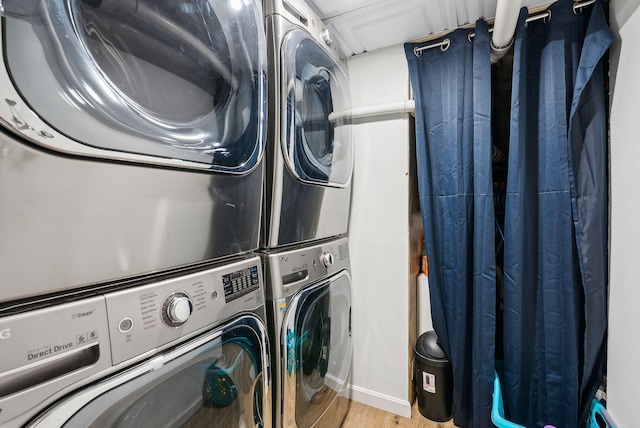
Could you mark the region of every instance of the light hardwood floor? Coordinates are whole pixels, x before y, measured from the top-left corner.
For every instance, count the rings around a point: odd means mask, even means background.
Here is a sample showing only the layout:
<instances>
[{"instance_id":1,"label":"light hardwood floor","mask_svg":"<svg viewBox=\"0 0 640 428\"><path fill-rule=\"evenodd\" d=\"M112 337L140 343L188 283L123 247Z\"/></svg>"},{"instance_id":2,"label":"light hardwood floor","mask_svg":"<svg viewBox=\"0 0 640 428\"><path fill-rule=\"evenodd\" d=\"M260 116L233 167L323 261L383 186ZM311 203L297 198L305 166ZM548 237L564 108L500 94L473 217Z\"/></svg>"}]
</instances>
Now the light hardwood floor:
<instances>
[{"instance_id":1,"label":"light hardwood floor","mask_svg":"<svg viewBox=\"0 0 640 428\"><path fill-rule=\"evenodd\" d=\"M441 423L431 421L425 418L420 414L417 406L417 402L413 405L411 419L406 418L378 409L358 403L351 400L347 414L340 428L394 428L398 427L403 428L454 428L455 426L452 421Z\"/></svg>"}]
</instances>

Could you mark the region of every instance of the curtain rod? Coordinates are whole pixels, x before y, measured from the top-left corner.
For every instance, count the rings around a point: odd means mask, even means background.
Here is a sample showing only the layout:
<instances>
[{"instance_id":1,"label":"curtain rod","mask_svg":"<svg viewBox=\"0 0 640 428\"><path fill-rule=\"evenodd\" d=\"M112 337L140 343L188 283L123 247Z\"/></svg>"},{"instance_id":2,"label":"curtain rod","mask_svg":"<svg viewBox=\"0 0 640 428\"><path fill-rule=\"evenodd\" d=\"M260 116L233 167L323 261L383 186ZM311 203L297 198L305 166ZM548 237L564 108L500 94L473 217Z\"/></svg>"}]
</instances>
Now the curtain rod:
<instances>
[{"instance_id":1,"label":"curtain rod","mask_svg":"<svg viewBox=\"0 0 640 428\"><path fill-rule=\"evenodd\" d=\"M536 14L533 15L527 18L526 17L525 24L526 24L542 19L546 24L551 18L551 11L547 11ZM475 32L472 32L468 34L468 39L471 43L472 40L475 36ZM489 30L490 34L493 30L493 28L490 28ZM591 0L589 1L594 1L595 3L595 0Z\"/></svg>"},{"instance_id":2,"label":"curtain rod","mask_svg":"<svg viewBox=\"0 0 640 428\"><path fill-rule=\"evenodd\" d=\"M450 40L447 38L440 42L420 47L414 48L414 53L417 57L421 57L422 51L438 47L443 51L446 51L450 45ZM528 17L524 23L528 23L542 19L548 22L551 18L551 11L547 10ZM575 14L581 13L583 8L594 4L597 0L587 0L580 2L576 1L573 5L573 10ZM470 43L475 36L475 32L470 32L468 36ZM493 28L489 28L489 32L493 32ZM467 28L474 28L474 26L470 26Z\"/></svg>"}]
</instances>

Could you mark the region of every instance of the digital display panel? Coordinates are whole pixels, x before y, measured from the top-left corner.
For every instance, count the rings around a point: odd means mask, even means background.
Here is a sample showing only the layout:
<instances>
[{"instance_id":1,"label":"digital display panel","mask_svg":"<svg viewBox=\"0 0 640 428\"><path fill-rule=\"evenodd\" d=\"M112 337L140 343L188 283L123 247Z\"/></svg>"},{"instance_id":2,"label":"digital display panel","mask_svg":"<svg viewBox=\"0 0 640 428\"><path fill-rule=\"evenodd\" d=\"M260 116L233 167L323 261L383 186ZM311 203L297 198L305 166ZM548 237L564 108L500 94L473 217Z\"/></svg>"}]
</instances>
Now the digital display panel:
<instances>
[{"instance_id":1,"label":"digital display panel","mask_svg":"<svg viewBox=\"0 0 640 428\"><path fill-rule=\"evenodd\" d=\"M222 276L223 283L224 287L225 299L227 303L234 300L259 288L259 284L258 269L257 264L248 268L244 269L228 274Z\"/></svg>"}]
</instances>

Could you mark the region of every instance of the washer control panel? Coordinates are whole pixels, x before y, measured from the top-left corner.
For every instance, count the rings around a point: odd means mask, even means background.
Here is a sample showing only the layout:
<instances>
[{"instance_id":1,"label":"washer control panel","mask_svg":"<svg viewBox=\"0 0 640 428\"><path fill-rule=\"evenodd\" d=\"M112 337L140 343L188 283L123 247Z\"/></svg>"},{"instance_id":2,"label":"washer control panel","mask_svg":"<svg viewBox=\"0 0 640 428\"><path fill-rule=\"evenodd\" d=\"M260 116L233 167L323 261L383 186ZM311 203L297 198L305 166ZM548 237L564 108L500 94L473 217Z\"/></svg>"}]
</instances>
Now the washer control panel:
<instances>
[{"instance_id":1,"label":"washer control panel","mask_svg":"<svg viewBox=\"0 0 640 428\"><path fill-rule=\"evenodd\" d=\"M288 296L302 287L332 275L344 269L350 269L350 261L347 238L341 238L337 240L267 255L267 266L269 279L273 285L266 290L267 298L271 300Z\"/></svg>"},{"instance_id":2,"label":"washer control panel","mask_svg":"<svg viewBox=\"0 0 640 428\"><path fill-rule=\"evenodd\" d=\"M161 281L53 306L0 317L0 426L22 426L30 411L61 396L66 389L92 381L92 377L132 358L142 359L154 355L160 347L183 341L216 326L242 312L258 310L264 303L262 268L259 256Z\"/></svg>"},{"instance_id":3,"label":"washer control panel","mask_svg":"<svg viewBox=\"0 0 640 428\"><path fill-rule=\"evenodd\" d=\"M116 364L154 349L189 334L203 330L239 312L253 310L264 303L261 266L259 257L253 258L143 286L111 293L105 295L108 314L113 363Z\"/></svg>"},{"instance_id":4,"label":"washer control panel","mask_svg":"<svg viewBox=\"0 0 640 428\"><path fill-rule=\"evenodd\" d=\"M297 25L306 30L338 60L343 54L337 44L333 39L333 35L329 27L325 24L317 13L303 0L281 0L283 1L267 2L265 16L272 14L277 14L283 16L289 21Z\"/></svg>"}]
</instances>

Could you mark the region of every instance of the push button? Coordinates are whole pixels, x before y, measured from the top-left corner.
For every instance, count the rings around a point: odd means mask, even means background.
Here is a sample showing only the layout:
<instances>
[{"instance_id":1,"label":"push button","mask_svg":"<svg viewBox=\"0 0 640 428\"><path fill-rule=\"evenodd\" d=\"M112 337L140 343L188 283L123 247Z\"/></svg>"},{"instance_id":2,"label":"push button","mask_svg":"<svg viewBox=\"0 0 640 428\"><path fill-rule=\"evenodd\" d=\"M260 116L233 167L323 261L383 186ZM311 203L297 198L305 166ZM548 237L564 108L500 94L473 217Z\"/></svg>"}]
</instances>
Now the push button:
<instances>
[{"instance_id":1,"label":"push button","mask_svg":"<svg viewBox=\"0 0 640 428\"><path fill-rule=\"evenodd\" d=\"M132 329L133 325L133 321L132 319L127 317L121 320L118 326L119 331L122 333L126 333L130 331Z\"/></svg>"}]
</instances>

